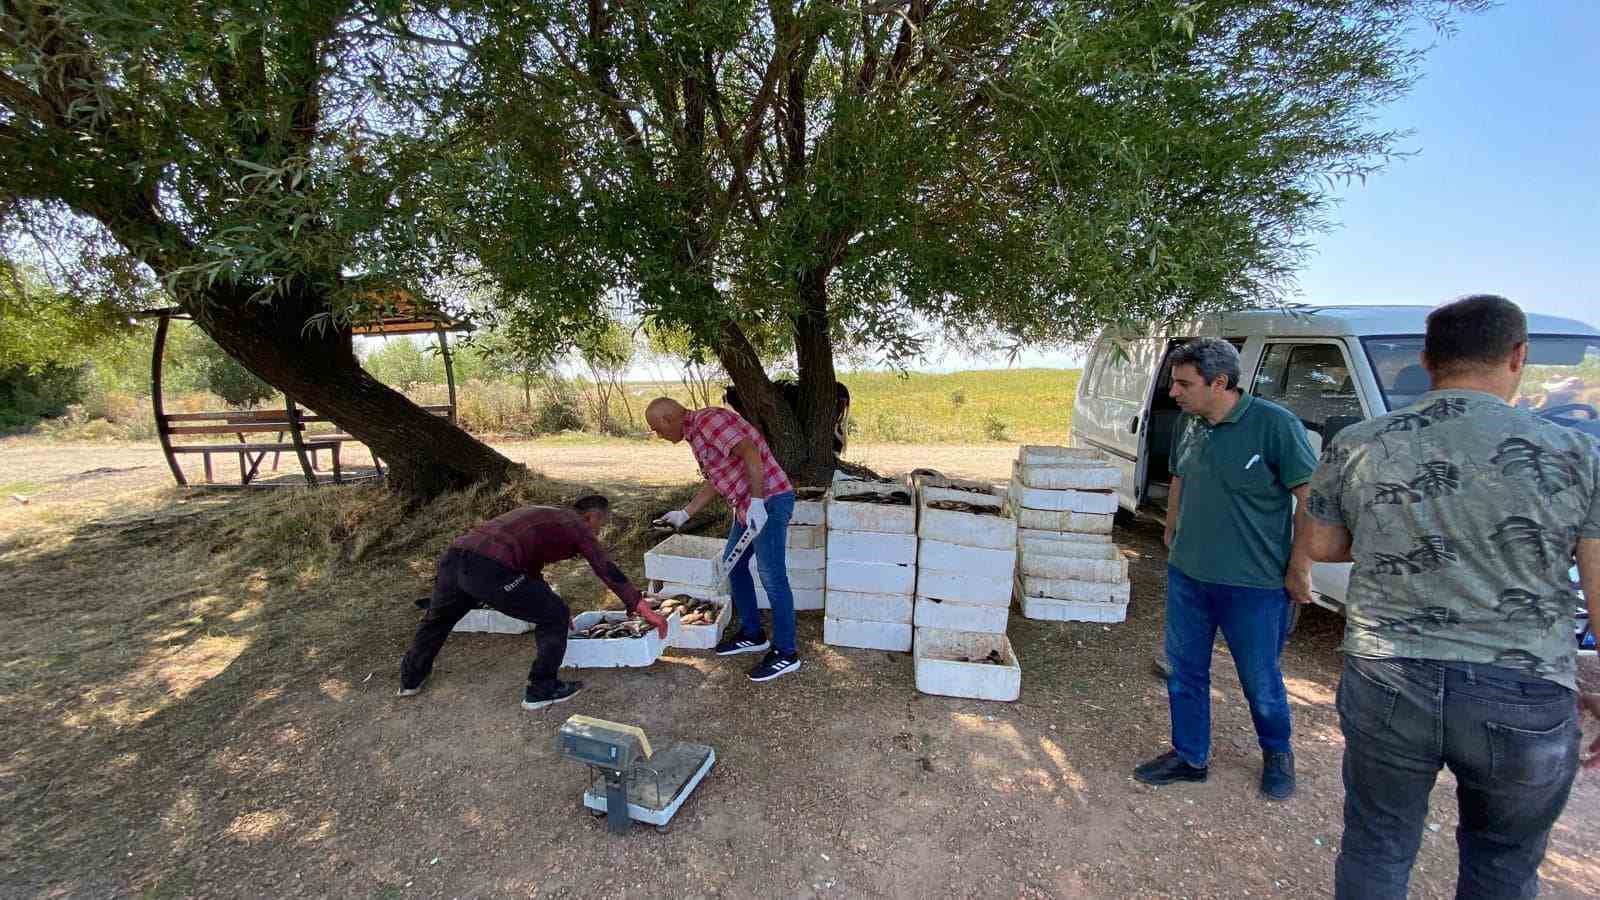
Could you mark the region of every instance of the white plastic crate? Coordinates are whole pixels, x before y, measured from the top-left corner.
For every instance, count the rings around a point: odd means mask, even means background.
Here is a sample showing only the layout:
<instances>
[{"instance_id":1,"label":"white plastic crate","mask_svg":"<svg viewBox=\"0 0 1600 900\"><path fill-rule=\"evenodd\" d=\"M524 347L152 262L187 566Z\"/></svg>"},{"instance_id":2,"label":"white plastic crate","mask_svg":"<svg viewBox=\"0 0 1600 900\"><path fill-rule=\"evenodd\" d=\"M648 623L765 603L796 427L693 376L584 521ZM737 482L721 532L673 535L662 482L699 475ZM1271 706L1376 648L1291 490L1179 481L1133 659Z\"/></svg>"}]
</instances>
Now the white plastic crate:
<instances>
[{"instance_id":1,"label":"white plastic crate","mask_svg":"<svg viewBox=\"0 0 1600 900\"><path fill-rule=\"evenodd\" d=\"M930 540L975 547L1001 549L1015 546L1018 521L1009 515L990 515L934 509L925 506L921 509L918 533L923 541Z\"/></svg>"},{"instance_id":2,"label":"white plastic crate","mask_svg":"<svg viewBox=\"0 0 1600 900\"><path fill-rule=\"evenodd\" d=\"M825 592L826 602L825 609L828 617L864 621L878 621L909 625L913 620L913 598L909 595L868 593L834 590L829 590Z\"/></svg>"},{"instance_id":3,"label":"white plastic crate","mask_svg":"<svg viewBox=\"0 0 1600 900\"><path fill-rule=\"evenodd\" d=\"M824 642L829 645L903 652L911 650L913 625L905 624L842 619L826 617L824 621Z\"/></svg>"},{"instance_id":4,"label":"white plastic crate","mask_svg":"<svg viewBox=\"0 0 1600 900\"><path fill-rule=\"evenodd\" d=\"M1126 583L1129 579L1128 561L1119 557L1115 559L1089 559L1047 555L1024 552L1021 557L1020 567L1024 575L1055 579L1064 579L1095 582Z\"/></svg>"},{"instance_id":5,"label":"white plastic crate","mask_svg":"<svg viewBox=\"0 0 1600 900\"><path fill-rule=\"evenodd\" d=\"M1110 603L1127 603L1130 599L1131 586L1129 582L1113 583L1051 578L1023 575L1021 579L1023 596L1087 602Z\"/></svg>"},{"instance_id":6,"label":"white plastic crate","mask_svg":"<svg viewBox=\"0 0 1600 900\"><path fill-rule=\"evenodd\" d=\"M1102 514L1030 509L1013 505L1013 513L1020 529L1103 535L1111 534L1113 526L1113 513Z\"/></svg>"},{"instance_id":7,"label":"white plastic crate","mask_svg":"<svg viewBox=\"0 0 1600 900\"><path fill-rule=\"evenodd\" d=\"M1032 620L1089 622L1098 623L1119 623L1125 621L1128 603L1110 603L1062 600L1040 597L1022 596L1020 602L1024 617Z\"/></svg>"},{"instance_id":8,"label":"white plastic crate","mask_svg":"<svg viewBox=\"0 0 1600 900\"><path fill-rule=\"evenodd\" d=\"M970 575L958 573L925 570L918 573L917 595L936 599L984 605L1009 605L1013 581L1010 571L1000 575Z\"/></svg>"},{"instance_id":9,"label":"white plastic crate","mask_svg":"<svg viewBox=\"0 0 1600 900\"><path fill-rule=\"evenodd\" d=\"M472 610L455 625L451 631L473 633L522 634L532 629L531 623L506 615L496 610L485 608Z\"/></svg>"},{"instance_id":10,"label":"white plastic crate","mask_svg":"<svg viewBox=\"0 0 1600 900\"><path fill-rule=\"evenodd\" d=\"M832 548L833 533L843 531L914 534L916 529L916 509L911 505L888 505L863 502L852 502L829 499L827 517L830 532L829 543Z\"/></svg>"},{"instance_id":11,"label":"white plastic crate","mask_svg":"<svg viewBox=\"0 0 1600 900\"><path fill-rule=\"evenodd\" d=\"M721 554L726 542L725 538L678 534L669 537L644 554L645 574L647 579L686 584L712 585L716 584L714 560Z\"/></svg>"},{"instance_id":12,"label":"white plastic crate","mask_svg":"<svg viewBox=\"0 0 1600 900\"><path fill-rule=\"evenodd\" d=\"M638 638L590 639L569 640L561 666L571 668L645 667L653 664L676 637L681 628L680 617L675 614L667 618L669 628L667 637L663 638L653 629ZM601 621L623 621L627 614L620 611L595 611L579 614L573 622L575 629L583 629Z\"/></svg>"},{"instance_id":13,"label":"white plastic crate","mask_svg":"<svg viewBox=\"0 0 1600 900\"><path fill-rule=\"evenodd\" d=\"M919 628L928 627L948 630L993 633L1006 633L1010 610L1009 603L1002 605L973 604L954 601L944 601L918 595L915 602L913 624Z\"/></svg>"},{"instance_id":14,"label":"white plastic crate","mask_svg":"<svg viewBox=\"0 0 1600 900\"><path fill-rule=\"evenodd\" d=\"M1060 464L1039 464L1023 463L1017 469L1022 484L1028 488L1054 490L1114 491L1120 487L1122 479L1121 470L1112 466L1107 462L1064 462Z\"/></svg>"},{"instance_id":15,"label":"white plastic crate","mask_svg":"<svg viewBox=\"0 0 1600 900\"><path fill-rule=\"evenodd\" d=\"M924 539L919 543L917 560L920 571L942 571L985 576L991 575L1004 577L1009 581L1016 563L1016 552L1013 548L997 549L984 548Z\"/></svg>"},{"instance_id":16,"label":"white plastic crate","mask_svg":"<svg viewBox=\"0 0 1600 900\"><path fill-rule=\"evenodd\" d=\"M913 533L880 533L834 530L830 530L828 539L827 560L908 564L916 562L918 537Z\"/></svg>"},{"instance_id":17,"label":"white plastic crate","mask_svg":"<svg viewBox=\"0 0 1600 900\"><path fill-rule=\"evenodd\" d=\"M826 545L826 530L824 526L818 525L791 525L787 528L786 541L786 546L789 550L814 549L823 549Z\"/></svg>"},{"instance_id":18,"label":"white plastic crate","mask_svg":"<svg viewBox=\"0 0 1600 900\"><path fill-rule=\"evenodd\" d=\"M830 560L826 570L826 584L836 590L870 593L894 593L910 595L914 592L917 573L914 565L905 564L876 563L841 560Z\"/></svg>"},{"instance_id":19,"label":"white plastic crate","mask_svg":"<svg viewBox=\"0 0 1600 900\"><path fill-rule=\"evenodd\" d=\"M918 628L913 652L916 687L920 692L937 695L996 701L1015 701L1020 694L1021 669L1010 642L1004 635L925 628ZM1001 663L961 661L962 656L972 660L984 658L993 651L999 651Z\"/></svg>"}]
</instances>

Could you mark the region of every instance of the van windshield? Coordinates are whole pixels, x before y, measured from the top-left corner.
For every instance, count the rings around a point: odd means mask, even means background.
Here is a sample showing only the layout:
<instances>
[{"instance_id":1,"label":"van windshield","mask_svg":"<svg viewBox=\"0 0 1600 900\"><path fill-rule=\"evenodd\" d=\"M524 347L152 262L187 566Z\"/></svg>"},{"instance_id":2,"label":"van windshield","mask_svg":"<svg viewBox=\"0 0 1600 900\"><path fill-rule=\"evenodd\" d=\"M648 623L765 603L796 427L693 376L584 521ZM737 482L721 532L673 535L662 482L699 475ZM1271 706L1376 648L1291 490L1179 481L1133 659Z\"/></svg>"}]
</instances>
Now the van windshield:
<instances>
[{"instance_id":1,"label":"van windshield","mask_svg":"<svg viewBox=\"0 0 1600 900\"><path fill-rule=\"evenodd\" d=\"M1565 425L1600 435L1600 337L1584 336L1530 335L1528 365L1514 403ZM1390 412L1410 405L1431 388L1430 378L1419 362L1424 338L1420 335L1363 338L1363 343Z\"/></svg>"}]
</instances>

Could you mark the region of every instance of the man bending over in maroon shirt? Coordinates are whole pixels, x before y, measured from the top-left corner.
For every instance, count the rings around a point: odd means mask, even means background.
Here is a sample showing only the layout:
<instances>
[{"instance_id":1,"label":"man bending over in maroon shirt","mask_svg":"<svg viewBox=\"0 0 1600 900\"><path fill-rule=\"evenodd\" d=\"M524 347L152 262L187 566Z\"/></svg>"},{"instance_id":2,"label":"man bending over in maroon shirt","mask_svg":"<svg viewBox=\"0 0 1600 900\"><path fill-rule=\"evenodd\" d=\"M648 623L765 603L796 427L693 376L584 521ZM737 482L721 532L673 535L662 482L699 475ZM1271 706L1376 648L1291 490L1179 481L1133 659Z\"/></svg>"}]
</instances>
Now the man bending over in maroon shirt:
<instances>
[{"instance_id":1,"label":"man bending over in maroon shirt","mask_svg":"<svg viewBox=\"0 0 1600 900\"><path fill-rule=\"evenodd\" d=\"M609 501L602 495L586 495L567 508L529 505L481 524L453 542L438 563L433 592L410 649L402 659L400 697L418 694L432 669L433 660L459 620L480 604L534 624L537 655L530 670L523 708L535 711L571 698L582 689L581 681L564 682L555 678L566 648L570 622L569 607L542 578L543 566L582 555L607 587L621 599L627 609L657 628L665 638L668 623L641 601L642 595L600 547L595 536L609 517Z\"/></svg>"}]
</instances>

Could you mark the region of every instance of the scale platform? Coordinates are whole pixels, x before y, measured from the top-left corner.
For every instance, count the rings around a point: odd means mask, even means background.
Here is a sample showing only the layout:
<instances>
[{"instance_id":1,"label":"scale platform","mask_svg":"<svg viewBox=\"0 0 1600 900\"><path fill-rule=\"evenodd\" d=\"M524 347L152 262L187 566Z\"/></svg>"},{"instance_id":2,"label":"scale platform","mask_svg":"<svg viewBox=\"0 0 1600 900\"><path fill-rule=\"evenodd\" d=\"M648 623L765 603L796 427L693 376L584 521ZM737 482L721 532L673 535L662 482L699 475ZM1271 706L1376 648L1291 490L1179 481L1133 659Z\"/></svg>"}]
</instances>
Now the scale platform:
<instances>
[{"instance_id":1,"label":"scale platform","mask_svg":"<svg viewBox=\"0 0 1600 900\"><path fill-rule=\"evenodd\" d=\"M630 819L664 828L715 763L715 752L710 746L684 742L656 752L649 759L634 766L627 778L627 804ZM593 780L583 796L584 806L599 816L607 811L606 785L603 779Z\"/></svg>"}]
</instances>

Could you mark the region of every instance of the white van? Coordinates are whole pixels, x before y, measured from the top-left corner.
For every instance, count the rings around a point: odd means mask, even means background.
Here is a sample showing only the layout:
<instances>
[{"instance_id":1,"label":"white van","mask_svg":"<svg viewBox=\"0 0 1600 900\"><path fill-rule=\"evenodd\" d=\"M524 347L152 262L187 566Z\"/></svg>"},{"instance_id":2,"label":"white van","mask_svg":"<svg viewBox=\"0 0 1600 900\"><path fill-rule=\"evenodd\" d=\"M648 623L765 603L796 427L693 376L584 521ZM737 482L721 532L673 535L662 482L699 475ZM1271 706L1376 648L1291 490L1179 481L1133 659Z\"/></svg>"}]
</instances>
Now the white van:
<instances>
[{"instance_id":1,"label":"white van","mask_svg":"<svg viewBox=\"0 0 1600 900\"><path fill-rule=\"evenodd\" d=\"M1241 350L1241 387L1295 412L1306 426L1314 451L1345 426L1406 406L1431 387L1419 361L1429 306L1333 306L1226 313L1158 336L1107 331L1096 342L1086 362L1073 410L1071 444L1105 451L1125 471L1119 504L1130 512L1164 516L1170 480L1169 455L1180 410L1170 396L1170 351L1196 337L1221 337ZM1556 421L1600 436L1600 331L1576 320L1529 314L1529 367L1516 402ZM1313 576L1318 603L1341 611L1349 578L1349 564L1318 564Z\"/></svg>"}]
</instances>

